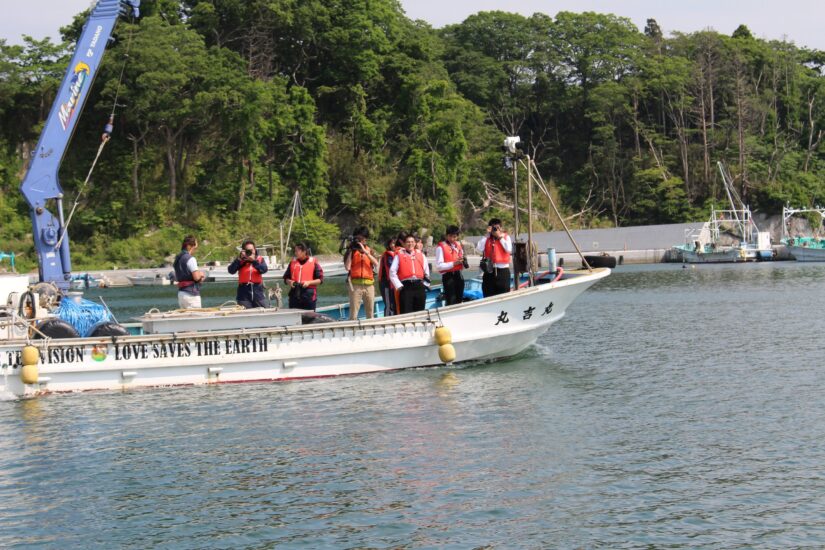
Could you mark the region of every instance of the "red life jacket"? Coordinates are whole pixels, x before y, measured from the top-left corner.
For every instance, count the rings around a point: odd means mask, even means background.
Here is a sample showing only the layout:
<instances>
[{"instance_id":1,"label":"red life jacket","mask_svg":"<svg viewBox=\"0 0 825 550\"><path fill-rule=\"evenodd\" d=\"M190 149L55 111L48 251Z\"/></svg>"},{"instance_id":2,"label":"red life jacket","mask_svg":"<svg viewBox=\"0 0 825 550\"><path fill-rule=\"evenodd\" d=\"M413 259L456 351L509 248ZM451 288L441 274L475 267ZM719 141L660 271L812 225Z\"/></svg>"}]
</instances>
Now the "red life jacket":
<instances>
[{"instance_id":1,"label":"red life jacket","mask_svg":"<svg viewBox=\"0 0 825 550\"><path fill-rule=\"evenodd\" d=\"M378 277L379 281L389 281L389 270L392 264L393 259L397 252L390 250L386 250L382 255L380 259L379 266Z\"/></svg>"},{"instance_id":2,"label":"red life jacket","mask_svg":"<svg viewBox=\"0 0 825 550\"><path fill-rule=\"evenodd\" d=\"M250 283L255 284L263 284L262 274L255 268L251 262L245 262L240 266L238 273L238 284L246 284ZM255 262L261 263L263 260L262 256L258 256Z\"/></svg>"},{"instance_id":3,"label":"red life jacket","mask_svg":"<svg viewBox=\"0 0 825 550\"><path fill-rule=\"evenodd\" d=\"M424 279L424 254L420 252L416 251L409 253L405 249L398 253L398 260L399 262L397 274L398 278L402 281L413 278L420 279Z\"/></svg>"},{"instance_id":4,"label":"red life jacket","mask_svg":"<svg viewBox=\"0 0 825 550\"><path fill-rule=\"evenodd\" d=\"M494 239L490 236L487 237L484 249L484 256L491 259L494 264L509 264L511 260L511 255L504 249L501 240L508 235L504 233L501 239Z\"/></svg>"},{"instance_id":5,"label":"red life jacket","mask_svg":"<svg viewBox=\"0 0 825 550\"><path fill-rule=\"evenodd\" d=\"M445 241L441 241L438 246L442 249L444 263L451 263L463 259L463 250L460 245L455 247L455 248ZM461 271L464 265L460 264L447 270L439 271L442 274L452 272Z\"/></svg>"},{"instance_id":6,"label":"red life jacket","mask_svg":"<svg viewBox=\"0 0 825 550\"><path fill-rule=\"evenodd\" d=\"M350 260L351 260L349 273L351 279L358 279L373 280L374 276L371 263L369 257L365 254L358 251L353 251Z\"/></svg>"},{"instance_id":7,"label":"red life jacket","mask_svg":"<svg viewBox=\"0 0 825 550\"><path fill-rule=\"evenodd\" d=\"M314 280L315 262L314 257L309 257L302 265L297 259L293 259L290 263L290 280L301 283Z\"/></svg>"}]
</instances>

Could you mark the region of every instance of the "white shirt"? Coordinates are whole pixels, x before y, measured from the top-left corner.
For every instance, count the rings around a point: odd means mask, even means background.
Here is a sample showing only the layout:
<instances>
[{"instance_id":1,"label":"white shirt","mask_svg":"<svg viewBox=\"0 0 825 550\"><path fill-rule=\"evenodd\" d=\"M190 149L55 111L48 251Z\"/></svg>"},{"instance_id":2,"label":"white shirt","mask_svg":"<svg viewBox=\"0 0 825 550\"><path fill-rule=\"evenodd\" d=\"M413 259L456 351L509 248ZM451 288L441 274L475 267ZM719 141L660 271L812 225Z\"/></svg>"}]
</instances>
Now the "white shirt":
<instances>
[{"instance_id":1,"label":"white shirt","mask_svg":"<svg viewBox=\"0 0 825 550\"><path fill-rule=\"evenodd\" d=\"M444 253L440 242L436 248L436 260L435 265L438 272L443 273L451 270L456 266L451 262L444 262ZM459 244L453 245L445 241L446 244L459 252L459 259L463 257L463 250Z\"/></svg>"},{"instance_id":2,"label":"white shirt","mask_svg":"<svg viewBox=\"0 0 825 550\"><path fill-rule=\"evenodd\" d=\"M512 254L512 242L509 234L505 234L500 240L501 244L504 249L508 254ZM484 235L477 244L476 248L483 256L485 248L488 237ZM509 268L510 264L508 263L495 263L493 267L500 268Z\"/></svg>"},{"instance_id":3,"label":"white shirt","mask_svg":"<svg viewBox=\"0 0 825 550\"><path fill-rule=\"evenodd\" d=\"M400 254L407 254L406 250L401 250L394 256L389 275L391 283L396 290L403 288L403 284L398 277L399 259ZM424 273L423 276L429 277L429 266L426 257L424 257L423 266ZM417 254L424 254L419 251L415 251L412 253L413 257Z\"/></svg>"}]
</instances>

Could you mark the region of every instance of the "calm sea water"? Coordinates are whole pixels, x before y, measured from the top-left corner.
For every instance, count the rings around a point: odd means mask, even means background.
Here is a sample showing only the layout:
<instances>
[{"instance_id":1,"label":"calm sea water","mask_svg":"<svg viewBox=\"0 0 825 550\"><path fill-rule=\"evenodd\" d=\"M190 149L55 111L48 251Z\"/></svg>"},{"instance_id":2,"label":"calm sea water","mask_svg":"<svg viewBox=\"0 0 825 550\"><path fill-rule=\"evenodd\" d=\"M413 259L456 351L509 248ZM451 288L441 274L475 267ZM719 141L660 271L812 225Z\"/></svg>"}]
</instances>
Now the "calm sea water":
<instances>
[{"instance_id":1,"label":"calm sea water","mask_svg":"<svg viewBox=\"0 0 825 550\"><path fill-rule=\"evenodd\" d=\"M451 369L431 369L301 382L82 394L0 403L0 546L225 548L618 547L822 547L825 543L825 329L825 265L766 263L682 269L679 265L622 267L577 300L564 318L531 349L510 361ZM167 289L107 290L107 303L120 302L120 317L175 304Z\"/></svg>"}]
</instances>

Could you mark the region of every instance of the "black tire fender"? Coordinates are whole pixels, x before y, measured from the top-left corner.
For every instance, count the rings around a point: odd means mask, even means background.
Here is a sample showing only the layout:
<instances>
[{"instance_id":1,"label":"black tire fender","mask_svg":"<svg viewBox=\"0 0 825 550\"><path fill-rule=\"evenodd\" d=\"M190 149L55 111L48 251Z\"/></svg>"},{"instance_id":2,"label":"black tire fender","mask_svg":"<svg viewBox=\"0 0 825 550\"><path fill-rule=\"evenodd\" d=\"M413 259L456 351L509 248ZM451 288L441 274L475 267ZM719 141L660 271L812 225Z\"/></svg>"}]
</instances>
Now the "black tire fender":
<instances>
[{"instance_id":1,"label":"black tire fender","mask_svg":"<svg viewBox=\"0 0 825 550\"><path fill-rule=\"evenodd\" d=\"M47 337L58 339L79 338L80 336L74 327L68 323L60 319L52 318L44 321L37 326L37 331L35 331L35 338L40 339Z\"/></svg>"},{"instance_id":2,"label":"black tire fender","mask_svg":"<svg viewBox=\"0 0 825 550\"><path fill-rule=\"evenodd\" d=\"M128 336L129 332L126 328L119 324L114 322L104 322L95 326L88 336L93 337L100 337L123 336Z\"/></svg>"}]
</instances>

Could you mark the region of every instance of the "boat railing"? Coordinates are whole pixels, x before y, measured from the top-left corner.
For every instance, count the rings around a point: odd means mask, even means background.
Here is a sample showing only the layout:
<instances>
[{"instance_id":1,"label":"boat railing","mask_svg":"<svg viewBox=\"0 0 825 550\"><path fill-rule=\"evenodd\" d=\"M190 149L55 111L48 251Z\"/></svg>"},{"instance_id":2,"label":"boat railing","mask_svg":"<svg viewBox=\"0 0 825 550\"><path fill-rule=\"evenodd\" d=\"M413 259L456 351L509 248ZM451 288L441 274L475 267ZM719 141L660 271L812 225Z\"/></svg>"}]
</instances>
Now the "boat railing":
<instances>
[{"instance_id":1,"label":"boat railing","mask_svg":"<svg viewBox=\"0 0 825 550\"><path fill-rule=\"evenodd\" d=\"M784 237L789 238L790 236L790 221L795 215L807 213L816 213L820 215L821 222L825 220L825 208L820 207L795 209L785 206L783 209L783 221L782 228Z\"/></svg>"},{"instance_id":2,"label":"boat railing","mask_svg":"<svg viewBox=\"0 0 825 550\"><path fill-rule=\"evenodd\" d=\"M717 241L724 226L732 226L736 228L738 235L742 240L742 244L755 244L758 239L759 230L752 218L752 214L749 208L745 207L744 209L736 210L731 209L725 210L720 210L712 209L712 214L709 223L711 231Z\"/></svg>"}]
</instances>

